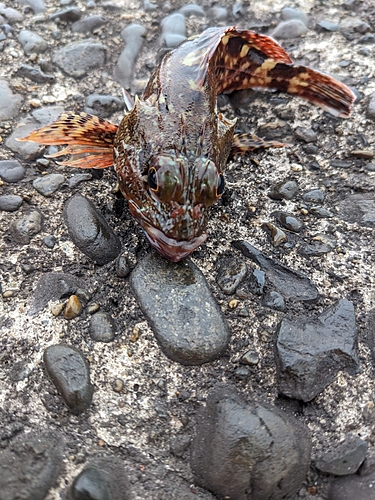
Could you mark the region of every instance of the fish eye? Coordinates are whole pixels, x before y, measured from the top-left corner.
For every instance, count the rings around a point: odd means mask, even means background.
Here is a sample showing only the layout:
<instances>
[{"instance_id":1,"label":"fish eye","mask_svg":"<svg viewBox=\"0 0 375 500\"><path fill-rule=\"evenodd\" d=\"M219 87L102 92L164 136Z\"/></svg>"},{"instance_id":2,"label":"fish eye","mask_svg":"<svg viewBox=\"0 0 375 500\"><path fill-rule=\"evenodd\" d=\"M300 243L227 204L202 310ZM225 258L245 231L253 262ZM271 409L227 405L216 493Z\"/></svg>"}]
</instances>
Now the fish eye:
<instances>
[{"instance_id":1,"label":"fish eye","mask_svg":"<svg viewBox=\"0 0 375 500\"><path fill-rule=\"evenodd\" d=\"M216 192L217 197L220 197L223 193L225 186L224 174L220 173L218 178L218 182Z\"/></svg>"},{"instance_id":2,"label":"fish eye","mask_svg":"<svg viewBox=\"0 0 375 500\"><path fill-rule=\"evenodd\" d=\"M149 186L151 190L156 191L157 191L158 188L157 179L156 169L154 167L150 167L148 171L147 181Z\"/></svg>"}]
</instances>

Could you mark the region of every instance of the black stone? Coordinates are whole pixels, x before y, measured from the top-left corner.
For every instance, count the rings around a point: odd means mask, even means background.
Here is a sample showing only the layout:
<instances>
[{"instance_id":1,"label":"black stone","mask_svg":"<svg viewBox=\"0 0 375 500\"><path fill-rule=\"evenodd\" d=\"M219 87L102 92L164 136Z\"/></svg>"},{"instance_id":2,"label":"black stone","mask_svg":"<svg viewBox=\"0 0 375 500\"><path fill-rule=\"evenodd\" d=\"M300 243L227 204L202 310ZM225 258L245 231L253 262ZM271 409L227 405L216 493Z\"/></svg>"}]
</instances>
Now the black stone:
<instances>
[{"instance_id":1,"label":"black stone","mask_svg":"<svg viewBox=\"0 0 375 500\"><path fill-rule=\"evenodd\" d=\"M9 183L13 183L17 182L21 180L25 177L26 171L24 167L16 160L4 160L0 162L0 177L5 181Z\"/></svg>"},{"instance_id":2,"label":"black stone","mask_svg":"<svg viewBox=\"0 0 375 500\"><path fill-rule=\"evenodd\" d=\"M112 500L106 479L103 473L99 470L93 467L85 469L75 478L71 488L71 492L73 500Z\"/></svg>"},{"instance_id":3,"label":"black stone","mask_svg":"<svg viewBox=\"0 0 375 500\"><path fill-rule=\"evenodd\" d=\"M278 327L276 350L276 362L279 393L288 397L295 398L306 402L310 401L334 381L338 372L343 369L351 374L358 372L357 343L357 334L353 303L343 298L335 305L323 312L317 319L309 320L303 318L292 321L286 318L282 320Z\"/></svg>"},{"instance_id":4,"label":"black stone","mask_svg":"<svg viewBox=\"0 0 375 500\"><path fill-rule=\"evenodd\" d=\"M47 372L61 395L64 401L72 413L78 414L84 411L90 406L94 389L90 382L90 371L89 366L82 353L77 349L71 346L61 344L49 346L44 352L43 358Z\"/></svg>"},{"instance_id":5,"label":"black stone","mask_svg":"<svg viewBox=\"0 0 375 500\"><path fill-rule=\"evenodd\" d=\"M363 462L367 452L368 446L367 442L353 435L351 436L346 436L345 441L336 446L316 460L315 465L317 469L324 473L340 476L355 474Z\"/></svg>"},{"instance_id":6,"label":"black stone","mask_svg":"<svg viewBox=\"0 0 375 500\"><path fill-rule=\"evenodd\" d=\"M115 259L119 254L121 250L121 245L118 238L110 227L105 219L90 200L78 194L70 198L65 205L63 213L65 221L67 225L70 237L74 243L82 252L99 265L103 265Z\"/></svg>"},{"instance_id":7,"label":"black stone","mask_svg":"<svg viewBox=\"0 0 375 500\"><path fill-rule=\"evenodd\" d=\"M310 203L321 203L325 200L325 195L323 191L319 189L315 189L304 193L302 197L305 202Z\"/></svg>"},{"instance_id":8,"label":"black stone","mask_svg":"<svg viewBox=\"0 0 375 500\"><path fill-rule=\"evenodd\" d=\"M291 200L298 191L298 185L295 181L290 180L286 181L282 181L277 183L272 186L268 194L271 199L278 200L284 199Z\"/></svg>"},{"instance_id":9,"label":"black stone","mask_svg":"<svg viewBox=\"0 0 375 500\"><path fill-rule=\"evenodd\" d=\"M53 83L57 80L53 75L44 73L39 67L22 64L18 69L16 73L19 77L26 78L36 83Z\"/></svg>"},{"instance_id":10,"label":"black stone","mask_svg":"<svg viewBox=\"0 0 375 500\"><path fill-rule=\"evenodd\" d=\"M302 222L297 218L292 215L287 213L288 212L276 212L275 215L276 219L279 223L283 225L283 227L289 230L290 231L297 232L301 231L301 230L303 226Z\"/></svg>"},{"instance_id":11,"label":"black stone","mask_svg":"<svg viewBox=\"0 0 375 500\"><path fill-rule=\"evenodd\" d=\"M246 275L247 267L245 263L237 259L233 258L224 258L220 263L218 272L216 280L219 286L224 293L229 295L234 293L236 289L239 285Z\"/></svg>"},{"instance_id":12,"label":"black stone","mask_svg":"<svg viewBox=\"0 0 375 500\"><path fill-rule=\"evenodd\" d=\"M278 311L285 311L285 301L282 295L279 293L275 291L270 291L265 294L265 295L262 302L262 305Z\"/></svg>"},{"instance_id":13,"label":"black stone","mask_svg":"<svg viewBox=\"0 0 375 500\"><path fill-rule=\"evenodd\" d=\"M204 277L200 271L191 261L187 260L177 263L171 263L153 252L140 262L131 274L130 283L138 302L150 325L164 353L173 360L188 365L198 365L218 358L226 348L229 338L229 330L218 306L211 293Z\"/></svg>"},{"instance_id":14,"label":"black stone","mask_svg":"<svg viewBox=\"0 0 375 500\"><path fill-rule=\"evenodd\" d=\"M113 340L115 336L115 327L114 322L112 318L108 313L104 312L98 312L90 317L90 335L93 340L97 342L103 342L107 343Z\"/></svg>"},{"instance_id":15,"label":"black stone","mask_svg":"<svg viewBox=\"0 0 375 500\"><path fill-rule=\"evenodd\" d=\"M206 406L198 416L196 434L191 447L191 467L197 484L207 489L220 498L263 500L272 498L279 499L291 496L297 492L306 476L310 459L311 444L308 432L301 424L278 408L264 405L246 404L232 388L218 388L208 397Z\"/></svg>"}]
</instances>

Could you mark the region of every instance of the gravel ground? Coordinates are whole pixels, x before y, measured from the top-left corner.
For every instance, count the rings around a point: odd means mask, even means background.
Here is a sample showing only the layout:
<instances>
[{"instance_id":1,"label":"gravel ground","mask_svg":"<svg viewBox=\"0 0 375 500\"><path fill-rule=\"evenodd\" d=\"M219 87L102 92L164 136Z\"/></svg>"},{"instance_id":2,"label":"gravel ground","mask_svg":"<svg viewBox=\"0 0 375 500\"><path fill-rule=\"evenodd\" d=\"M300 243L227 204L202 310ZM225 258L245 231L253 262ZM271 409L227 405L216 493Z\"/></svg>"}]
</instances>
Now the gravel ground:
<instances>
[{"instance_id":1,"label":"gravel ground","mask_svg":"<svg viewBox=\"0 0 375 500\"><path fill-rule=\"evenodd\" d=\"M188 7L182 2L88 1L44 0L27 0L0 4L0 160L17 160L26 170L17 166L11 179L0 161L0 259L2 300L0 304L0 432L0 500L19 498L80 498L86 484L94 484L90 498L175 499L219 499L202 486L191 470L190 452L196 433L205 432L199 412L213 402L212 390L221 382L248 404L280 409L311 433L311 462L291 499L374 498L363 486L367 474L374 481L375 392L374 387L374 305L373 252L375 209L374 181L375 163L375 9L370 0L318 2L313 0L289 1L287 6L309 16L285 25L280 17L285 2L265 0L258 4L203 1ZM118 124L123 113L121 86L140 94L166 47L182 36L176 17L167 29L160 21L185 5L186 35L199 33L208 26L235 25L273 35L295 61L334 75L352 88L357 98L351 118L340 120L297 98L270 92L243 92L218 100L227 117L238 117L238 128L269 139L293 143L293 147L261 151L229 163L226 173L226 192L213 208L206 243L190 258L205 277L232 334L223 356L199 366L185 366L164 355L131 289L124 265L132 267L152 250L119 194L113 169L83 171L69 169L44 158L41 148L13 140L65 110L78 112L91 109ZM331 358L329 383L311 397L287 397L280 390L280 366L276 363L281 321L299 322L301 332L305 321L313 322L338 304L351 304L342 318L354 336L352 350L347 350L348 365L341 365L341 354ZM75 193L92 200L121 245L123 260L96 263L73 244L62 212L66 202ZM253 291L254 270L264 269L232 245L232 241L246 241L272 260L301 273L318 290L314 300L295 299L287 285L278 289L267 277L264 293L278 291L281 298ZM57 363L46 358L47 346L64 343L78 349L77 364L69 367L84 379L79 411L70 411L53 381ZM323 462L345 462L345 445L354 438L361 438L354 447L360 471L348 477L342 492L330 488L342 472L325 469ZM47 297L36 296L37 284L45 273L65 273L77 280ZM219 281L233 261L238 268L240 262L247 270L236 292L224 293ZM293 181L298 188L291 198L273 199L268 195L283 181ZM66 295L77 295L84 307L81 313L64 311ZM99 337L105 329L106 341L95 341L91 319L98 308L102 314ZM285 230L276 212L285 212L303 224ZM83 55L63 52L70 43L87 41ZM86 477L68 492L81 469L89 469ZM281 498L275 490L270 494L229 498ZM134 31L121 31L132 22L142 26ZM92 95L111 96L98 105ZM271 224L285 233L270 236ZM333 460L326 456L339 447Z\"/></svg>"}]
</instances>

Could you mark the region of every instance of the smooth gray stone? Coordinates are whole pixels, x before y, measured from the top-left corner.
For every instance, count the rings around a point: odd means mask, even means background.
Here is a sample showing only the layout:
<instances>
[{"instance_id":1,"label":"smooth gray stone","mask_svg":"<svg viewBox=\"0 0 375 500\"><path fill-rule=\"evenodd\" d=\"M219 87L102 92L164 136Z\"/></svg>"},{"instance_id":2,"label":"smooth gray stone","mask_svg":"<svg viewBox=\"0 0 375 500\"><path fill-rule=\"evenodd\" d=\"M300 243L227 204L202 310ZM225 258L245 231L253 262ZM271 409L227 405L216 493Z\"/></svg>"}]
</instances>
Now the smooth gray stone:
<instances>
[{"instance_id":1,"label":"smooth gray stone","mask_svg":"<svg viewBox=\"0 0 375 500\"><path fill-rule=\"evenodd\" d=\"M90 331L90 335L93 340L97 342L102 342L106 343L110 342L114 339L115 335L115 327L114 322L112 318L109 313L103 312L98 312L90 317L90 325L89 327Z\"/></svg>"},{"instance_id":2,"label":"smooth gray stone","mask_svg":"<svg viewBox=\"0 0 375 500\"><path fill-rule=\"evenodd\" d=\"M41 194L46 197L51 196L65 181L65 177L61 174L48 174L44 176L36 178L33 182L33 187Z\"/></svg>"},{"instance_id":3,"label":"smooth gray stone","mask_svg":"<svg viewBox=\"0 0 375 500\"><path fill-rule=\"evenodd\" d=\"M9 183L13 183L17 182L21 180L25 177L26 171L24 167L16 160L4 160L0 162L0 177L5 181Z\"/></svg>"},{"instance_id":4,"label":"smooth gray stone","mask_svg":"<svg viewBox=\"0 0 375 500\"><path fill-rule=\"evenodd\" d=\"M29 55L33 53L41 53L47 50L48 46L47 41L37 34L29 30L22 30L18 36L18 40L21 44L24 50L25 54Z\"/></svg>"},{"instance_id":5,"label":"smooth gray stone","mask_svg":"<svg viewBox=\"0 0 375 500\"><path fill-rule=\"evenodd\" d=\"M90 406L94 390L93 386L90 382L90 371L88 363L81 352L74 347L66 345L60 344L49 346L44 352L43 359L49 376L52 380L62 397L64 401L73 414L78 414L84 411Z\"/></svg>"},{"instance_id":6,"label":"smooth gray stone","mask_svg":"<svg viewBox=\"0 0 375 500\"><path fill-rule=\"evenodd\" d=\"M307 33L308 29L306 25L301 20L295 19L291 19L289 20L280 22L274 30L272 31L271 36L277 39L290 39L294 38L299 37Z\"/></svg>"},{"instance_id":7,"label":"smooth gray stone","mask_svg":"<svg viewBox=\"0 0 375 500\"><path fill-rule=\"evenodd\" d=\"M134 65L138 54L141 49L144 42L144 36L146 35L147 31L144 26L137 24L131 24L122 29L121 35L125 43L125 47L119 57L114 70L114 79L126 89L130 87L131 82L133 78Z\"/></svg>"},{"instance_id":8,"label":"smooth gray stone","mask_svg":"<svg viewBox=\"0 0 375 500\"><path fill-rule=\"evenodd\" d=\"M58 50L54 53L52 59L54 64L55 64L68 75L77 78L81 78L87 75L89 71L103 66L107 57L107 47L101 43L91 40L82 40L84 41L73 42Z\"/></svg>"},{"instance_id":9,"label":"smooth gray stone","mask_svg":"<svg viewBox=\"0 0 375 500\"><path fill-rule=\"evenodd\" d=\"M153 331L164 353L171 359L185 365L198 365L218 358L226 348L229 340L229 330L220 310L209 289L202 273L191 261L187 260L177 263L171 263L155 253L151 253L140 262L131 274L130 283L137 300Z\"/></svg>"},{"instance_id":10,"label":"smooth gray stone","mask_svg":"<svg viewBox=\"0 0 375 500\"><path fill-rule=\"evenodd\" d=\"M0 195L0 211L14 212L15 211L19 209L22 204L24 199L20 196L16 195Z\"/></svg>"},{"instance_id":11,"label":"smooth gray stone","mask_svg":"<svg viewBox=\"0 0 375 500\"><path fill-rule=\"evenodd\" d=\"M23 101L23 97L19 94L14 94L5 80L0 79L0 121L10 120L16 117L19 112L21 106Z\"/></svg>"},{"instance_id":12,"label":"smooth gray stone","mask_svg":"<svg viewBox=\"0 0 375 500\"><path fill-rule=\"evenodd\" d=\"M30 243L31 238L40 232L42 227L42 217L41 213L37 210L30 210L18 219L12 222L10 226L10 231L15 241L20 244L25 245Z\"/></svg>"}]
</instances>

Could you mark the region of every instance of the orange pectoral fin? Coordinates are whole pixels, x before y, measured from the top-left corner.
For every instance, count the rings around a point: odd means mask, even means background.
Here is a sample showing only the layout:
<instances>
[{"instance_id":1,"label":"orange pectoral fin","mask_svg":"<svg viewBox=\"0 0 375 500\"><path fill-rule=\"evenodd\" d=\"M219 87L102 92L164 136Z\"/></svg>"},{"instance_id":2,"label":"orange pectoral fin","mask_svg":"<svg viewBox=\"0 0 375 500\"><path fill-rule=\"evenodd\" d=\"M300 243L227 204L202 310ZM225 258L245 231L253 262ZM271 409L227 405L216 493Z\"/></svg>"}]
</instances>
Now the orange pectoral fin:
<instances>
[{"instance_id":1,"label":"orange pectoral fin","mask_svg":"<svg viewBox=\"0 0 375 500\"><path fill-rule=\"evenodd\" d=\"M84 113L77 114L71 113L64 113L55 121L47 126L31 132L28 136L18 139L20 141L29 141L44 145L69 145L61 151L49 156L53 158L68 154L73 155L72 159L61 162L61 164L79 168L95 168L99 169L108 167L113 164L113 143L118 127L110 122L92 115Z\"/></svg>"}]
</instances>

